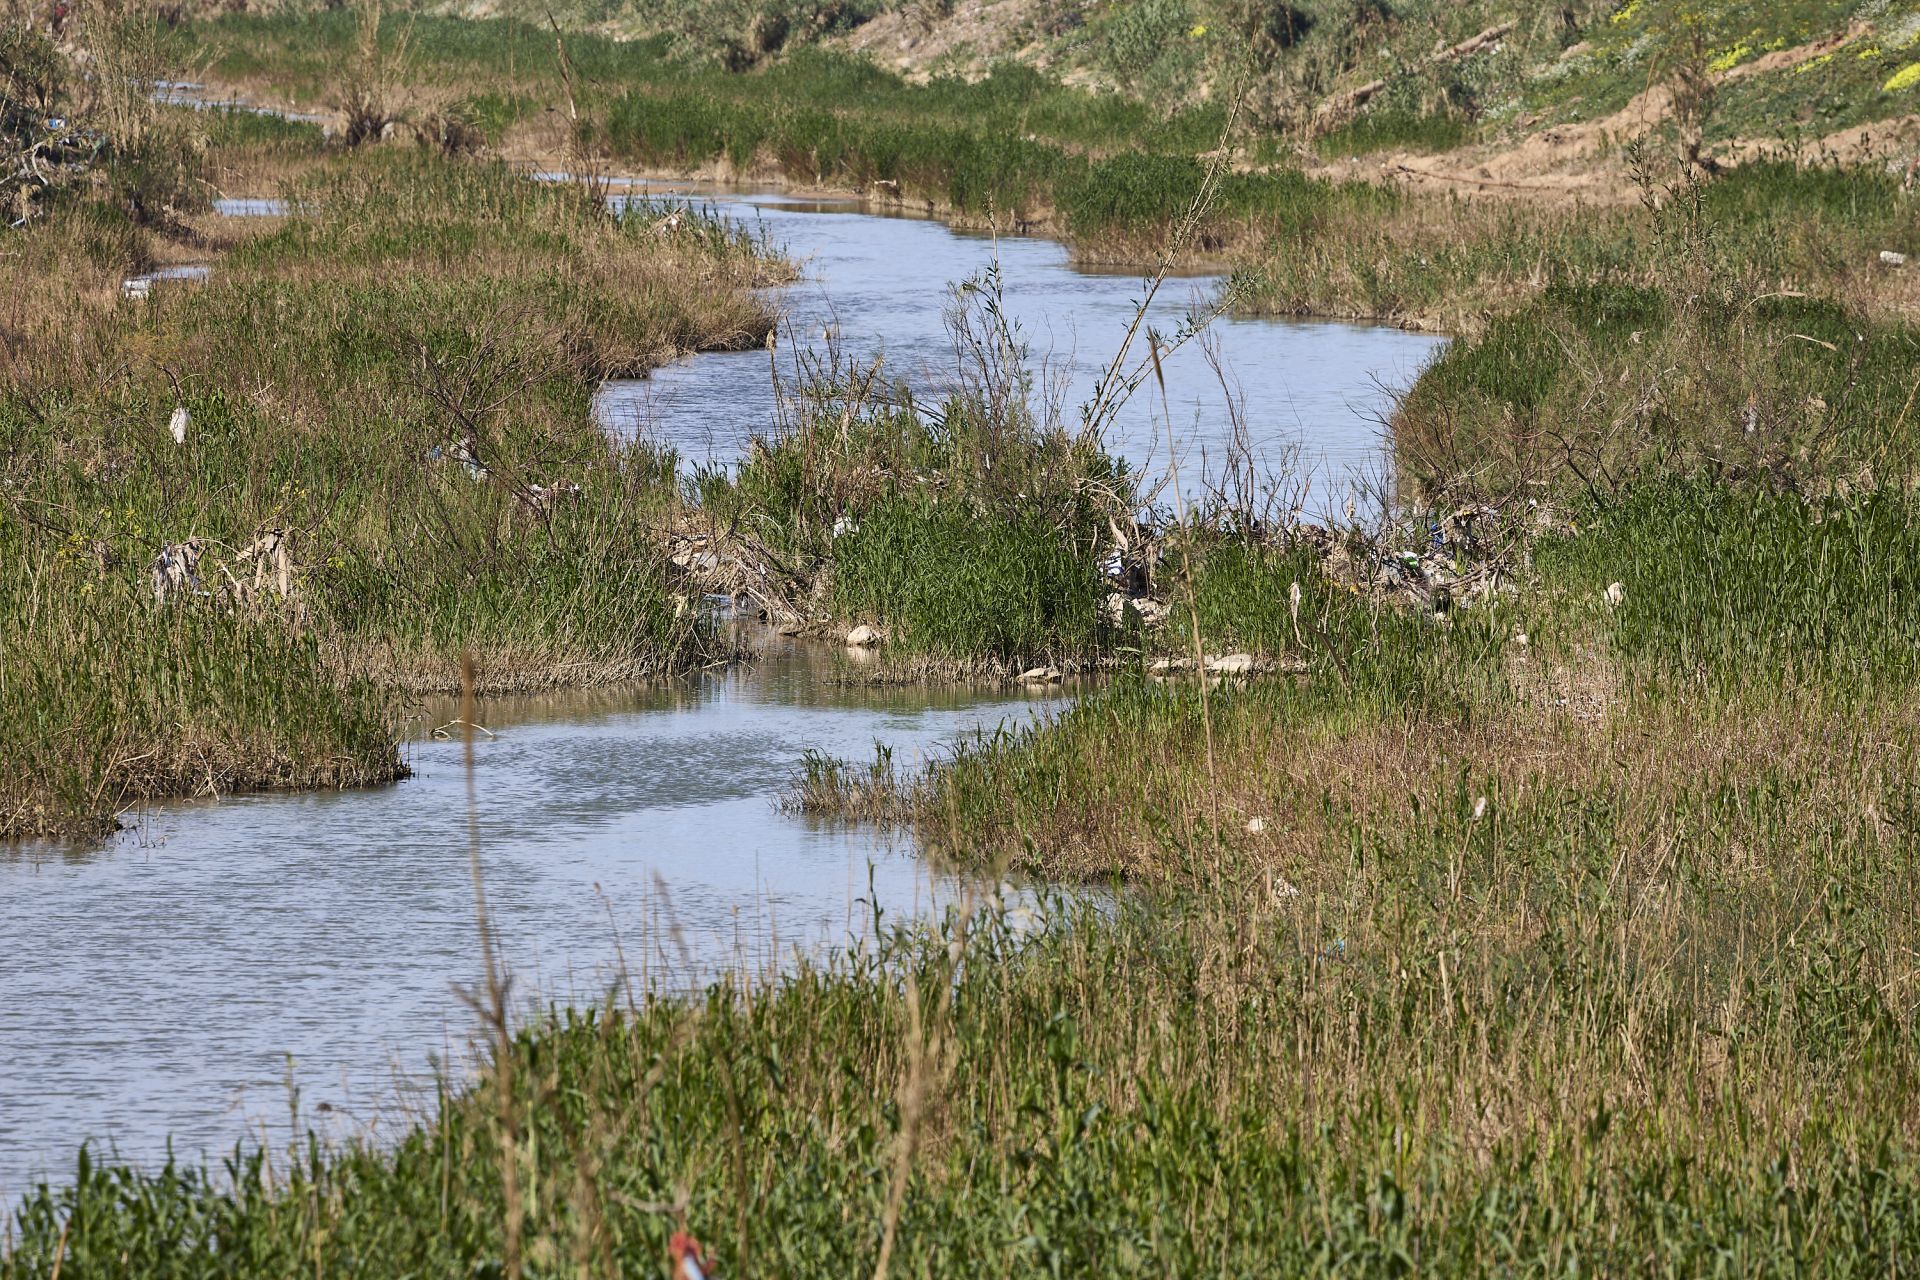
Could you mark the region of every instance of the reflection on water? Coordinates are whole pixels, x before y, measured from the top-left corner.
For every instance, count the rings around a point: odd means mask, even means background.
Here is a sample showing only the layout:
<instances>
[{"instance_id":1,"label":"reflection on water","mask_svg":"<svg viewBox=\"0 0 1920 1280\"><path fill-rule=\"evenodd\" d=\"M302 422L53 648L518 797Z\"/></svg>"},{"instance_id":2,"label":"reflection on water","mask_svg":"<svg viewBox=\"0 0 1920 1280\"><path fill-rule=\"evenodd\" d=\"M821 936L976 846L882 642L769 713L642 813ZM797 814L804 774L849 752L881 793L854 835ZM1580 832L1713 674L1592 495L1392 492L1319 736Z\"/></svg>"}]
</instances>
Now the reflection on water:
<instances>
[{"instance_id":1,"label":"reflection on water","mask_svg":"<svg viewBox=\"0 0 1920 1280\"><path fill-rule=\"evenodd\" d=\"M461 1047L473 1025L452 987L478 979L460 741L423 735L409 746L415 777L388 789L247 797L162 807L104 849L24 848L0 854L0 1199L18 1193L33 1173L63 1174L82 1135L115 1141L124 1155L151 1162L172 1134L181 1153L223 1150L263 1117L284 1137L290 1060L307 1111L324 1102L339 1133L392 1109L396 1069L417 1077L431 1052ZM781 814L775 802L808 748L864 760L882 740L908 765L972 730L1047 705L1028 697L847 687L837 653L761 635L772 650L764 662L685 686L483 701L476 743L478 811L490 906L521 996L598 998L624 963L636 982L677 983L735 961L758 969L792 952L869 933L874 901L893 919L923 912L955 887L887 835ZM421 724L443 725L458 708L427 706Z\"/></svg>"},{"instance_id":2,"label":"reflection on water","mask_svg":"<svg viewBox=\"0 0 1920 1280\"><path fill-rule=\"evenodd\" d=\"M893 376L906 378L918 396L936 396L951 383L955 355L945 319L950 287L999 261L1009 312L1029 347L1036 381L1073 423L1133 318L1146 284L1137 275L1075 270L1064 247L1052 240L967 233L927 218L875 210L856 201L734 191L677 184L636 192L632 198L658 198L679 192L765 234L802 264L804 280L778 294L785 311L778 368L790 374L794 346L821 347L828 336L859 363L883 353ZM1172 418L1184 470L1220 469L1230 434L1221 374L1245 410L1246 431L1264 471L1292 468L1312 481L1308 512L1325 513L1342 501L1355 472L1377 472L1381 462L1380 420L1390 400L1388 389L1408 385L1442 340L1383 327L1228 318L1215 319L1209 331L1219 370L1196 341L1166 361L1167 405L1143 391L1121 414L1108 444L1138 468L1157 475L1168 461L1166 415ZM767 352L698 356L657 370L648 378L608 382L597 399L597 414L612 430L657 438L692 462L730 464L751 434L772 428L776 404ZM1164 337L1176 336L1191 313L1205 313L1219 295L1220 280L1200 277L1168 280L1157 296L1149 321Z\"/></svg>"},{"instance_id":3,"label":"reflection on water","mask_svg":"<svg viewBox=\"0 0 1920 1280\"><path fill-rule=\"evenodd\" d=\"M194 82L161 80L153 83L153 101L166 105L184 106L197 110L228 111L276 117L290 121L326 126L329 118L324 114L256 104L235 98L211 98L206 95L205 86Z\"/></svg>"},{"instance_id":4,"label":"reflection on water","mask_svg":"<svg viewBox=\"0 0 1920 1280\"><path fill-rule=\"evenodd\" d=\"M277 217L287 215L288 209L286 201L276 198L234 197L213 199L212 208L215 215L233 217Z\"/></svg>"}]
</instances>

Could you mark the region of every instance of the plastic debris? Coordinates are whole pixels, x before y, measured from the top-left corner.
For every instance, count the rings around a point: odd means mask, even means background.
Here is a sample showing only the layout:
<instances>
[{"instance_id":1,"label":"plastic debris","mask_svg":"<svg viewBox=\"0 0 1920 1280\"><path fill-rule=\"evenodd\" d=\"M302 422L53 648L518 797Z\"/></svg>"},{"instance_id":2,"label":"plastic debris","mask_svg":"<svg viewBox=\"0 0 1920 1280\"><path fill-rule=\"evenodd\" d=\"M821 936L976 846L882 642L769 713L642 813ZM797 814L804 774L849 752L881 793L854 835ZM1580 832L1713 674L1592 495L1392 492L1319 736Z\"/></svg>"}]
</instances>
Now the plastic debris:
<instances>
[{"instance_id":1,"label":"plastic debris","mask_svg":"<svg viewBox=\"0 0 1920 1280\"><path fill-rule=\"evenodd\" d=\"M183 542L165 545L149 567L156 600L163 601L176 593L206 594L201 586L198 569L204 546L203 540L196 536L192 536Z\"/></svg>"}]
</instances>

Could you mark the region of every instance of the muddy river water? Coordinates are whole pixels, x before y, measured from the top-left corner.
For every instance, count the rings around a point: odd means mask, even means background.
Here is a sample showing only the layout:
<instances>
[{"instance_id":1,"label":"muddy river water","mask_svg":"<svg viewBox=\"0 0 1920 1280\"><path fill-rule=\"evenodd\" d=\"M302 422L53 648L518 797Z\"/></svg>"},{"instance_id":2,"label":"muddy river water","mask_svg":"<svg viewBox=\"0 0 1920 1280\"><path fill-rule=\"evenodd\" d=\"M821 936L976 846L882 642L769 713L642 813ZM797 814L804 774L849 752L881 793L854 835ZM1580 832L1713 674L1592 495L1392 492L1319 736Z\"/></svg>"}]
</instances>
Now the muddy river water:
<instances>
[{"instance_id":1,"label":"muddy river water","mask_svg":"<svg viewBox=\"0 0 1920 1280\"><path fill-rule=\"evenodd\" d=\"M293 1088L303 1117L332 1135L393 1133L435 1061L460 1062L475 1025L455 989L480 977L468 856L468 791L459 742L422 733L407 748L415 776L391 787L340 793L245 796L158 806L98 846L0 848L0 1202L11 1202L35 1179L68 1177L81 1140L140 1163L219 1156L244 1139L286 1142ZM474 808L495 924L521 1000L596 1000L622 972L637 984L678 985L730 963L765 968L795 953L869 936L876 908L890 920L927 912L959 891L896 837L788 816L776 803L806 749L865 759L883 742L907 765L978 729L1045 712L1047 702L1007 693L847 688L840 654L754 632L759 662L671 688L595 692L483 703L473 782ZM959 234L940 223L779 195L700 192L694 196L754 225L804 263L803 280L785 291L780 366L828 333L851 355L881 353L922 392L937 392L953 360L943 316L947 287L997 261L1034 364L1056 371L1070 416L1131 317L1139 278L1074 271L1056 243ZM1217 325L1218 356L1242 400L1256 456L1313 473L1308 505L1329 505L1357 473L1377 468L1386 389L1407 384L1437 345L1432 337L1342 325L1230 320ZM701 355L603 390L596 408L611 431L650 433L694 460L726 463L774 411L768 354ZM1217 375L1195 347L1169 363L1168 410L1190 468L1221 455L1228 420ZM1123 414L1111 443L1140 467L1164 465L1167 447L1156 396ZM1170 284L1152 320L1166 332L1219 282L1187 279ZM234 216L276 214L270 202L240 202ZM452 713L427 707L423 727Z\"/></svg>"}]
</instances>

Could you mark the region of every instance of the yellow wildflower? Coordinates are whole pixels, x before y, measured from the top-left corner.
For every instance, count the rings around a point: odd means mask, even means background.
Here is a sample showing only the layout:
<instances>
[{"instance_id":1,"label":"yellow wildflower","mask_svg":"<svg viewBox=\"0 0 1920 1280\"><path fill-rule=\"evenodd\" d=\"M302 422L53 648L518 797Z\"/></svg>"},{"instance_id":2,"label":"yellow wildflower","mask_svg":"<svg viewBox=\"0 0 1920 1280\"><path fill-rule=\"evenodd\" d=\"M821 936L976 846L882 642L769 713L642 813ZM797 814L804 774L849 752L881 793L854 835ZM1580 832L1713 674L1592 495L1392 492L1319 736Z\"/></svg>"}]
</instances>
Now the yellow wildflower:
<instances>
[{"instance_id":1,"label":"yellow wildflower","mask_svg":"<svg viewBox=\"0 0 1920 1280\"><path fill-rule=\"evenodd\" d=\"M1718 73L1728 71L1751 55L1751 47L1745 41L1741 41L1711 59L1707 67L1711 72Z\"/></svg>"},{"instance_id":2,"label":"yellow wildflower","mask_svg":"<svg viewBox=\"0 0 1920 1280\"><path fill-rule=\"evenodd\" d=\"M1891 92L1903 91L1920 83L1920 61L1904 66L1885 82L1883 90Z\"/></svg>"}]
</instances>

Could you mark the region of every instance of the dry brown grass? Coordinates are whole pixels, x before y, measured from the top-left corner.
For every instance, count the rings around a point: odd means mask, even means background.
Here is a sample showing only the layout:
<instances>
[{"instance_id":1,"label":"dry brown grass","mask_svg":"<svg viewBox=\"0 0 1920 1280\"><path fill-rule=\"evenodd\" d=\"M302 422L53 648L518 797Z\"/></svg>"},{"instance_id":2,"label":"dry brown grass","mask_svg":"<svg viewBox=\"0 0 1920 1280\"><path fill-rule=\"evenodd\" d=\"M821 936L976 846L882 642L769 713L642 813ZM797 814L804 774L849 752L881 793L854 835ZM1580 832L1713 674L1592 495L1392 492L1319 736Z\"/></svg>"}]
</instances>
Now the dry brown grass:
<instances>
[{"instance_id":1,"label":"dry brown grass","mask_svg":"<svg viewBox=\"0 0 1920 1280\"><path fill-rule=\"evenodd\" d=\"M1809 695L1782 700L1759 694L1720 706L1627 700L1614 674L1591 659L1551 661L1539 680L1550 693L1454 716L1399 714L1298 719L1258 693L1216 703L1212 719L1213 773L1206 772L1198 719L1172 729L1164 718L1133 720L1097 706L1074 709L1050 732L1072 758L1055 785L1029 790L1019 764L1005 776L1004 804L986 813L936 779L922 788L916 817L928 840L964 862L1012 855L1012 869L1058 879L1182 880L1195 873L1186 854L1215 840L1256 869L1302 884L1347 874L1342 832L1418 827L1420 806L1441 803L1457 786L1471 786L1508 810L1537 793L1593 797L1618 814L1624 845L1657 847L1677 798L1709 785L1777 773L1802 785L1805 821L1871 826L1899 800L1900 781L1919 760L1920 700L1910 693L1867 714ZM1719 834L1746 849L1761 836L1734 826Z\"/></svg>"}]
</instances>

